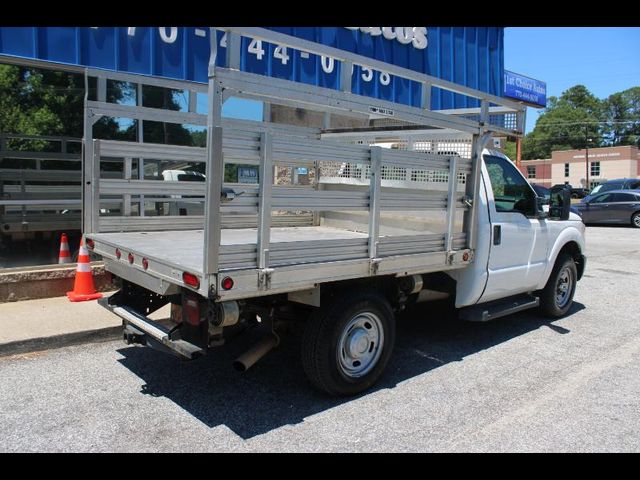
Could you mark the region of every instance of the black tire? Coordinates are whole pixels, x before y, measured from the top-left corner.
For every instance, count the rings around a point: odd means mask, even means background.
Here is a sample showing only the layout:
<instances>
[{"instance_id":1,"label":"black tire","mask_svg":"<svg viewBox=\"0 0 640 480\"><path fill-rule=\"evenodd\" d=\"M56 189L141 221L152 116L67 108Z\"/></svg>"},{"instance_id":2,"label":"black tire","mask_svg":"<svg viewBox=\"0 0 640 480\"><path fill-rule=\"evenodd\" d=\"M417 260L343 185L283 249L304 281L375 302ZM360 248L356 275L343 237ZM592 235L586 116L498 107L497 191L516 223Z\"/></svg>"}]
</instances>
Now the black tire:
<instances>
[{"instance_id":1,"label":"black tire","mask_svg":"<svg viewBox=\"0 0 640 480\"><path fill-rule=\"evenodd\" d=\"M395 341L395 318L387 299L372 291L357 291L323 299L324 305L313 312L307 322L302 340L302 363L304 371L314 387L331 395L338 396L348 396L357 394L369 388L379 379L391 357ZM350 350L355 350L354 357ZM361 346L367 347L362 351Z\"/></svg>"},{"instance_id":2,"label":"black tire","mask_svg":"<svg viewBox=\"0 0 640 480\"><path fill-rule=\"evenodd\" d=\"M640 228L640 212L635 212L631 217L631 226L635 228Z\"/></svg>"},{"instance_id":3,"label":"black tire","mask_svg":"<svg viewBox=\"0 0 640 480\"><path fill-rule=\"evenodd\" d=\"M541 292L540 299L540 311L546 316L552 318L558 318L565 315L572 305L577 282L577 269L573 258L567 254L562 254L558 258L547 283Z\"/></svg>"}]
</instances>

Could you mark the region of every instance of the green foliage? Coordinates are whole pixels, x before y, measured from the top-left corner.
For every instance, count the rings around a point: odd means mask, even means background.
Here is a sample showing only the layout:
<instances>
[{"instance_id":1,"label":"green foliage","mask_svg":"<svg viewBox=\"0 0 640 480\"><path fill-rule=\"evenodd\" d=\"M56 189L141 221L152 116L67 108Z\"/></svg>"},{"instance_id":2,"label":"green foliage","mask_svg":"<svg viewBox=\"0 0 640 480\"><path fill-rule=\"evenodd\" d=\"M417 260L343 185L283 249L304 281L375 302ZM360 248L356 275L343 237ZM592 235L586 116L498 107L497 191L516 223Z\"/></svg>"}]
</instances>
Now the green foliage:
<instances>
[{"instance_id":1,"label":"green foliage","mask_svg":"<svg viewBox=\"0 0 640 480\"><path fill-rule=\"evenodd\" d=\"M601 100L596 97L584 85L577 85L562 93L560 97L550 97L547 106L536 122L534 130L524 137L522 159L531 159L550 158L552 150L581 149L588 145L590 147L599 147L621 145L638 145L640 135L640 87L634 87L623 92L614 93L607 99ZM613 123L634 120L634 123Z\"/></svg>"},{"instance_id":2,"label":"green foliage","mask_svg":"<svg viewBox=\"0 0 640 480\"><path fill-rule=\"evenodd\" d=\"M624 91L612 94L608 98L604 103L604 109L608 123L605 128L606 140L608 144L612 146L621 145L633 145L640 146L640 87L633 87Z\"/></svg>"},{"instance_id":3,"label":"green foliage","mask_svg":"<svg viewBox=\"0 0 640 480\"><path fill-rule=\"evenodd\" d=\"M0 65L0 132L12 134L66 136L79 138L83 136L83 110L85 90L84 79L82 75L9 65ZM206 146L206 132L191 131L183 125L145 121L143 134L146 142L169 144ZM125 119L101 118L94 126L94 138L136 141L138 137L139 122ZM142 105L148 107L181 110L182 91L144 86ZM136 85L126 82L107 81L107 102L114 103L134 104L138 101ZM36 141L21 141L16 149L30 150L47 148L48 142ZM96 79L89 79L89 99L96 99Z\"/></svg>"},{"instance_id":4,"label":"green foliage","mask_svg":"<svg viewBox=\"0 0 640 480\"><path fill-rule=\"evenodd\" d=\"M515 162L516 160L516 143L511 141L505 141L503 149L503 153L510 159Z\"/></svg>"},{"instance_id":5,"label":"green foliage","mask_svg":"<svg viewBox=\"0 0 640 480\"><path fill-rule=\"evenodd\" d=\"M0 132L29 135L82 136L82 109L84 93L84 84L81 76L58 72L26 68L10 65L0 65ZM43 149L47 142L21 142L15 149Z\"/></svg>"}]
</instances>

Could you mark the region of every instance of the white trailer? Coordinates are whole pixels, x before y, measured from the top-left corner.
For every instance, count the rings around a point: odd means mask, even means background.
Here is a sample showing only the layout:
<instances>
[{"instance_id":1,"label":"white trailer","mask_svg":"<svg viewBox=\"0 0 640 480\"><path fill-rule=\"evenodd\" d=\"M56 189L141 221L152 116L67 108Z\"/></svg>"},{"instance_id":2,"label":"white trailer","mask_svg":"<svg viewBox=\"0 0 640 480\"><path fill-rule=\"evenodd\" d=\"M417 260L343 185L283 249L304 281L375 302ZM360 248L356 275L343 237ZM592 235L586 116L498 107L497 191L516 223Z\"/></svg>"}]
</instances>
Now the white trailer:
<instances>
[{"instance_id":1,"label":"white trailer","mask_svg":"<svg viewBox=\"0 0 640 480\"><path fill-rule=\"evenodd\" d=\"M283 321L306 321L302 350L302 365L313 385L333 395L351 395L371 387L381 375L394 349L395 313L414 303L448 296L466 320L485 321L538 305L546 315L561 316L569 310L578 279L584 270L584 226L577 216L569 216L568 191L553 191L550 215L542 210L543 203L510 160L501 153L484 148L492 135L521 135L524 123L524 107L517 103L357 55L259 28L220 28L227 33L227 67L215 67L216 47L212 41L207 116L197 114L192 100L188 112L170 112L107 103L99 88L97 101L86 101L84 229L88 247L103 257L106 269L119 279L122 289L101 303L123 319L125 341L150 345L191 360L249 325L264 330L264 338L235 362L242 371L279 343L278 329ZM422 83L424 93L422 107L411 107L353 94L346 87L338 91L244 72L238 70L240 35L331 58L342 64L341 85L351 85L351 65L362 65ZM232 95L365 119L388 118L387 125L347 129L307 128L264 122L222 120L221 105ZM207 149L91 139L91 124L100 114L207 126ZM129 162L132 158L206 164L206 183L100 178L100 163L105 160ZM158 195L182 202L186 185L191 198L203 197L204 215L144 216L143 204ZM431 88L441 88L478 99L481 106L476 111L440 112L429 110ZM87 71L87 75L180 88L196 95L202 86L122 74ZM259 169L258 185L223 183L225 165L253 165ZM281 184L279 173L302 167L309 172L309 184ZM106 197L122 196L122 215L100 215L99 204ZM174 328L150 320L147 315L171 302Z\"/></svg>"}]
</instances>

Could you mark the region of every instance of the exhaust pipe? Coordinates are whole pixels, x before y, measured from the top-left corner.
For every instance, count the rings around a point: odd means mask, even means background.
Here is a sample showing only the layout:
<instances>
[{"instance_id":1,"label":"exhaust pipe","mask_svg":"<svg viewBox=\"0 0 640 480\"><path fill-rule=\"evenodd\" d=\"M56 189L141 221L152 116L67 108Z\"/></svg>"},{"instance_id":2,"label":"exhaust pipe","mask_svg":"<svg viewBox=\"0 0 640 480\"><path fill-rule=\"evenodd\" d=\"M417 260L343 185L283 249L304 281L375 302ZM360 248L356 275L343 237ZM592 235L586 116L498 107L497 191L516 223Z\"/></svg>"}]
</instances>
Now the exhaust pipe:
<instances>
[{"instance_id":1,"label":"exhaust pipe","mask_svg":"<svg viewBox=\"0 0 640 480\"><path fill-rule=\"evenodd\" d=\"M271 333L263 338L233 362L234 369L240 372L245 372L272 349L279 344L279 338L275 333Z\"/></svg>"}]
</instances>

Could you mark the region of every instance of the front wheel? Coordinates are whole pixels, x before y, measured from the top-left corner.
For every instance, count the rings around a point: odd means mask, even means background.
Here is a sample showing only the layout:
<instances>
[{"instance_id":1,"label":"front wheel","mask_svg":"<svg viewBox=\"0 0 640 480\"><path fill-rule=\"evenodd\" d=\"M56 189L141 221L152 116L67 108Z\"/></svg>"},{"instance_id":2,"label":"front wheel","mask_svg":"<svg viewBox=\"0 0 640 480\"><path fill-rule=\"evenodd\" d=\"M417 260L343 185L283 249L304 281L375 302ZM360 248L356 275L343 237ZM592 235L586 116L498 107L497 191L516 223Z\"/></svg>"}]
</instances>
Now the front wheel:
<instances>
[{"instance_id":1,"label":"front wheel","mask_svg":"<svg viewBox=\"0 0 640 480\"><path fill-rule=\"evenodd\" d=\"M631 218L631 223L632 227L639 228L640 228L640 212L637 212L633 214Z\"/></svg>"},{"instance_id":2,"label":"front wheel","mask_svg":"<svg viewBox=\"0 0 640 480\"><path fill-rule=\"evenodd\" d=\"M541 293L540 298L540 309L543 314L549 317L556 318L562 317L570 308L572 304L577 282L577 269L573 258L566 253L559 257L548 281Z\"/></svg>"},{"instance_id":3,"label":"front wheel","mask_svg":"<svg viewBox=\"0 0 640 480\"><path fill-rule=\"evenodd\" d=\"M302 341L302 360L304 371L313 385L326 393L339 396L355 395L369 388L379 379L391 356L395 340L395 320L394 315L386 299L374 292L354 292L327 299L327 303L311 315L306 326Z\"/></svg>"}]
</instances>

